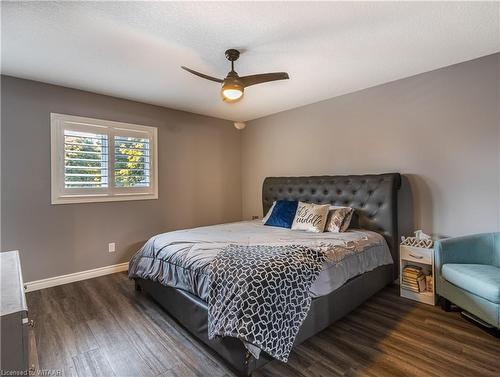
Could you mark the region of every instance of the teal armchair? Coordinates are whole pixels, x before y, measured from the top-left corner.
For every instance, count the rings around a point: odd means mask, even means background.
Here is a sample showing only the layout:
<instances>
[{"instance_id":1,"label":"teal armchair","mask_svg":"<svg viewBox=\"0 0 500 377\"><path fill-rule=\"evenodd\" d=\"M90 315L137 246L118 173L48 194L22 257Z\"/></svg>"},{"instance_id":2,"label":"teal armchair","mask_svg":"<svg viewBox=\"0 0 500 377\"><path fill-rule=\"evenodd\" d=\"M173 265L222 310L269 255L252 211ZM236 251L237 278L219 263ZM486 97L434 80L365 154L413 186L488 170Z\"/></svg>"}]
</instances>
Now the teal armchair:
<instances>
[{"instance_id":1,"label":"teal armchair","mask_svg":"<svg viewBox=\"0 0 500 377\"><path fill-rule=\"evenodd\" d=\"M500 232L473 235L447 239L436 241L435 248L435 272L436 292L440 297L444 309L448 308L450 302L472 314L493 327L500 328Z\"/></svg>"}]
</instances>

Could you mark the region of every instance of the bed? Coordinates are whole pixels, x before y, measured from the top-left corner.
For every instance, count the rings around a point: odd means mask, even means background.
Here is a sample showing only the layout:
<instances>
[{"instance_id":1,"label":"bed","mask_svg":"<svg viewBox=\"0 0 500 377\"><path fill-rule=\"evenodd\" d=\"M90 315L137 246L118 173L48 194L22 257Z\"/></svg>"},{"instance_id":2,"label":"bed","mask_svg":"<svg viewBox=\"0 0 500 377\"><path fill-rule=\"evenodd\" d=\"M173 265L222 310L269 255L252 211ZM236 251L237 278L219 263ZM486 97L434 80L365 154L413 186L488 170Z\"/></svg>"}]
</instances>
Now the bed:
<instances>
[{"instance_id":1,"label":"bed","mask_svg":"<svg viewBox=\"0 0 500 377\"><path fill-rule=\"evenodd\" d=\"M397 223L397 194L401 181L399 173L375 175L294 177L269 177L264 180L262 193L263 211L267 212L275 200L296 200L307 202L349 206L356 209L351 228L347 233L327 233L315 234L265 226L259 221L249 221L171 232L152 237L132 259L130 276L135 279L136 289L146 291L169 313L193 334L216 352L240 375L250 375L255 369L274 359L265 352L261 352L258 358L254 357L239 339L228 337L216 340L208 340L207 269L217 252L229 244L250 245L279 245L298 244L313 248L323 248L326 254L330 255L317 279L310 288L310 294L313 298L309 311L293 343L297 345L330 325L397 278L398 242Z\"/></svg>"}]
</instances>

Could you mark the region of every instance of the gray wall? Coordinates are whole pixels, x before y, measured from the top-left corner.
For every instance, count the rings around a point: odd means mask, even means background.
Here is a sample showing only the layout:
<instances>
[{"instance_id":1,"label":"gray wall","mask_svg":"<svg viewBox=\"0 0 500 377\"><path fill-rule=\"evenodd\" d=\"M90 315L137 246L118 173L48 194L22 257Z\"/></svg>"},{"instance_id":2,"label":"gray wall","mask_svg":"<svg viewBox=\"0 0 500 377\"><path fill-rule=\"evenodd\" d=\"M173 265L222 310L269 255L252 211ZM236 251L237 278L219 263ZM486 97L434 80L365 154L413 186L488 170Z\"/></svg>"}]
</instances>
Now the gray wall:
<instances>
[{"instance_id":1,"label":"gray wall","mask_svg":"<svg viewBox=\"0 0 500 377\"><path fill-rule=\"evenodd\" d=\"M2 250L20 249L25 282L114 264L127 261L146 239L157 233L175 229L241 220L241 134L227 121L42 83L1 76L1 126ZM158 127L159 143L159 200L113 202L105 203L50 205L50 112L54 112L126 122ZM114 254L107 251L109 242L116 242L117 250Z\"/></svg>"},{"instance_id":2,"label":"gray wall","mask_svg":"<svg viewBox=\"0 0 500 377\"><path fill-rule=\"evenodd\" d=\"M244 218L262 214L261 197L261 183L266 176L333 174L360 174L398 171L406 176L402 200L401 221L404 234L414 227L441 235L456 235L500 229L500 148L499 83L500 53L474 60L273 115L250 122L242 135L242 160L243 214Z\"/></svg>"}]
</instances>

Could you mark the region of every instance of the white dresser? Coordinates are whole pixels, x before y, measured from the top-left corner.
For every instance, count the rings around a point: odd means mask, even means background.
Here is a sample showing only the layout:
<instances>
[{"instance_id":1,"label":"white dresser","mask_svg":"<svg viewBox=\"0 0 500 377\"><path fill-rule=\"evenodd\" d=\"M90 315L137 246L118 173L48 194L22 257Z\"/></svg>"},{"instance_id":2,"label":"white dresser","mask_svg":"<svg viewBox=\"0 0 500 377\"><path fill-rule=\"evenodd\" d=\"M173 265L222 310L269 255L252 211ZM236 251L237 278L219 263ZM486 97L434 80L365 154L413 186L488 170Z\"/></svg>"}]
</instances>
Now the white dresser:
<instances>
[{"instance_id":1,"label":"white dresser","mask_svg":"<svg viewBox=\"0 0 500 377\"><path fill-rule=\"evenodd\" d=\"M1 361L2 375L27 375L29 368L29 357L28 353L29 347L28 328L30 324L28 318L28 310L25 296L19 255L18 251L0 252L0 304L1 326ZM17 372L22 374L8 374Z\"/></svg>"}]
</instances>

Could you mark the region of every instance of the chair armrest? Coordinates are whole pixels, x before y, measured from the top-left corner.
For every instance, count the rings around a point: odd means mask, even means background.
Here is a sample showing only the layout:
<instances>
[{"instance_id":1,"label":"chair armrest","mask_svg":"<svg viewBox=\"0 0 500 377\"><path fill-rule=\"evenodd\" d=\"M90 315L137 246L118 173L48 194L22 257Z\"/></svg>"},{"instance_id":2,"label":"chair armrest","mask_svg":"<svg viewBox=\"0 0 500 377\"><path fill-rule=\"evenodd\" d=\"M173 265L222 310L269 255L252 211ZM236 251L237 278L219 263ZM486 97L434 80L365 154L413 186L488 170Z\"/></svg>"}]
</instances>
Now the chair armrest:
<instances>
[{"instance_id":1,"label":"chair armrest","mask_svg":"<svg viewBox=\"0 0 500 377\"><path fill-rule=\"evenodd\" d=\"M474 264L492 264L493 260L493 255L495 248L495 233L486 233L439 240L435 242L435 272L440 275L442 266L447 263Z\"/></svg>"}]
</instances>

